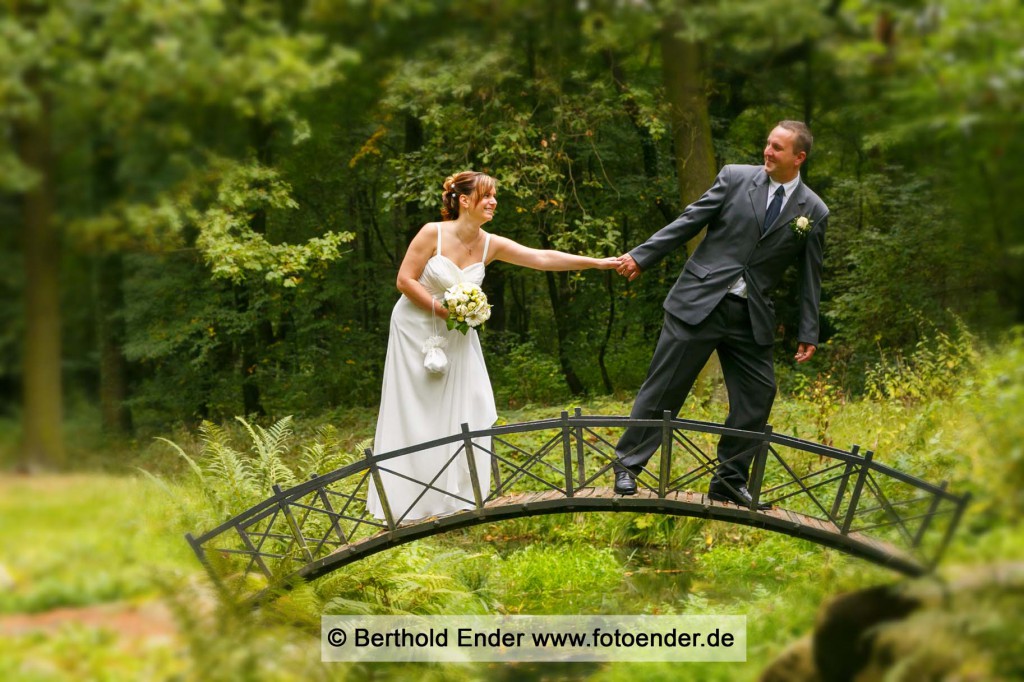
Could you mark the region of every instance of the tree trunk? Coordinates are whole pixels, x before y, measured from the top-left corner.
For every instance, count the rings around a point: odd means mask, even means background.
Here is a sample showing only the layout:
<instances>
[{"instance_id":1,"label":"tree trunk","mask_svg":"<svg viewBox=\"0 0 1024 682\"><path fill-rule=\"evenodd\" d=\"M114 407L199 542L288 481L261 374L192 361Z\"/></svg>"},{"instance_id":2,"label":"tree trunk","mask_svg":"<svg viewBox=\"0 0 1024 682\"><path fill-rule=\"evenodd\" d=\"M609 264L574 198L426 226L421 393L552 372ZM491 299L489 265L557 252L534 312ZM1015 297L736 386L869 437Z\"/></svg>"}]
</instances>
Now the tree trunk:
<instances>
[{"instance_id":1,"label":"tree trunk","mask_svg":"<svg viewBox=\"0 0 1024 682\"><path fill-rule=\"evenodd\" d=\"M564 377L571 392L576 396L586 392L585 387L575 372L567 347L567 342L571 329L571 321L568 312L569 301L571 297L568 285L568 276L566 272L558 272L546 271L545 275L556 329L557 349L560 366ZM545 227L541 224L540 235L542 249L550 249L552 246Z\"/></svg>"},{"instance_id":2,"label":"tree trunk","mask_svg":"<svg viewBox=\"0 0 1024 682\"><path fill-rule=\"evenodd\" d=\"M410 201L405 204L404 216L405 222L405 246L402 250L403 257L408 246L424 224L440 218L439 213L440 207L435 204L429 208L423 207L416 201ZM414 116L407 114L404 120L404 153L408 154L419 150L424 146L425 132L421 121ZM438 183L435 196L440 200L442 178L438 178ZM452 173L456 172L453 168Z\"/></svg>"},{"instance_id":3,"label":"tree trunk","mask_svg":"<svg viewBox=\"0 0 1024 682\"><path fill-rule=\"evenodd\" d=\"M51 171L50 122L50 103L45 95L39 91L36 77L30 75L26 82L40 97L40 110L38 120L20 123L17 130L19 151L23 163L40 174L39 184L24 194L23 213L23 233L26 277L25 282L26 330L23 372L23 438L18 468L27 471L53 467L59 468L67 464L62 433L61 331L59 278L60 244L56 227L53 222L54 202Z\"/></svg>"},{"instance_id":4,"label":"tree trunk","mask_svg":"<svg viewBox=\"0 0 1024 682\"><path fill-rule=\"evenodd\" d=\"M99 394L102 422L105 431L118 434L131 434L133 427L131 413L126 404L128 393L128 365L122 349L126 339L126 331L123 314L124 308L123 281L123 255L115 253L99 257L96 275L97 298L96 307L97 338L100 360L99 375L100 379Z\"/></svg>"},{"instance_id":5,"label":"tree trunk","mask_svg":"<svg viewBox=\"0 0 1024 682\"><path fill-rule=\"evenodd\" d=\"M663 76L670 108L670 121L673 137L680 197L683 206L687 206L701 196L712 184L717 174L706 93L706 80L703 61L704 45L684 40L679 36L685 22L678 11L672 11L666 16L661 36ZM721 370L715 353L698 377L694 390L698 394L704 393L712 377ZM692 254L703 238L704 230L686 244L687 253Z\"/></svg>"},{"instance_id":6,"label":"tree trunk","mask_svg":"<svg viewBox=\"0 0 1024 682\"><path fill-rule=\"evenodd\" d=\"M605 329L605 332L599 347L598 358L598 363L600 370L605 391L609 394L613 393L614 389L605 361L606 355L615 321L615 302L616 294L613 282L612 273L607 272L603 273L605 281L605 285L608 296L608 316Z\"/></svg>"},{"instance_id":7,"label":"tree trunk","mask_svg":"<svg viewBox=\"0 0 1024 682\"><path fill-rule=\"evenodd\" d=\"M545 273L555 321L559 363L564 377L571 392L575 395L580 395L586 392L585 387L575 372L567 347L567 341L570 330L570 323L567 313L567 275L563 272L549 272Z\"/></svg>"},{"instance_id":8,"label":"tree trunk","mask_svg":"<svg viewBox=\"0 0 1024 682\"><path fill-rule=\"evenodd\" d=\"M245 415L265 416L266 412L262 404L260 385L259 362L262 351L274 342L274 331L268 319L261 319L256 321L251 333L241 335L239 351L243 409ZM273 124L254 117L250 122L250 139L256 154L256 159L263 167L270 167L272 162L271 142L275 129ZM266 236L267 228L267 213L263 207L253 212L250 222L250 228L255 233ZM237 285L235 300L240 312L247 311L253 297L249 284Z\"/></svg>"},{"instance_id":9,"label":"tree trunk","mask_svg":"<svg viewBox=\"0 0 1024 682\"><path fill-rule=\"evenodd\" d=\"M489 270L484 288L489 302L492 306L492 313L487 325L489 330L498 333L503 332L507 329L506 320L507 309L505 297L506 283L506 274L503 267L494 267Z\"/></svg>"},{"instance_id":10,"label":"tree trunk","mask_svg":"<svg viewBox=\"0 0 1024 682\"><path fill-rule=\"evenodd\" d=\"M683 205L688 205L700 197L712 184L716 175L716 166L709 119L702 45L683 40L679 35L684 23L677 12L666 17L661 37L663 76L670 107L670 121L672 129L680 195ZM700 241L702 234L686 245L690 254Z\"/></svg>"},{"instance_id":11,"label":"tree trunk","mask_svg":"<svg viewBox=\"0 0 1024 682\"><path fill-rule=\"evenodd\" d=\"M96 297L95 318L99 359L99 396L102 425L105 431L122 435L132 433L131 412L126 406L127 392L128 363L122 351L127 337L124 319L123 256L120 252L99 255L94 263ZM120 194L116 179L117 159L111 140L100 137L94 142L94 197L97 210L117 199Z\"/></svg>"}]
</instances>

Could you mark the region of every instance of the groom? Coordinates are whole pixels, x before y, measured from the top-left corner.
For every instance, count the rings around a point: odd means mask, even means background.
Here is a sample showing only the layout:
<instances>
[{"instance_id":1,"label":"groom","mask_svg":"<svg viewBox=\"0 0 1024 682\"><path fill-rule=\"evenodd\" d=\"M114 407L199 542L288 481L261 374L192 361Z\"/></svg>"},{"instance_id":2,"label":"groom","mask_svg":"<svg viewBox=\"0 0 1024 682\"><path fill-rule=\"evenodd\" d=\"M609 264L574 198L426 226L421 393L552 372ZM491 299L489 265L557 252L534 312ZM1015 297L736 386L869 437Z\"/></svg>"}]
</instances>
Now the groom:
<instances>
[{"instance_id":1,"label":"groom","mask_svg":"<svg viewBox=\"0 0 1024 682\"><path fill-rule=\"evenodd\" d=\"M819 197L802 183L798 172L811 150L812 136L806 124L796 121L782 121L769 133L761 165L725 165L711 188L673 221L623 257L617 271L631 280L707 228L706 236L688 260L664 302L664 323L647 377L636 398L630 417L646 419L661 418L664 409L676 417L696 378L714 350L718 352L729 397L729 411L725 427L761 432L766 424L776 392L773 363L774 306L769 294L790 265L798 265L800 318L796 361L805 362L814 355L819 331L818 315L824 236L829 210ZM709 488L709 498L749 506L752 500L746 485L757 442L723 435L718 444L718 466ZM624 495L636 494L635 476L661 443L661 428L628 427L616 446L615 492Z\"/></svg>"}]
</instances>

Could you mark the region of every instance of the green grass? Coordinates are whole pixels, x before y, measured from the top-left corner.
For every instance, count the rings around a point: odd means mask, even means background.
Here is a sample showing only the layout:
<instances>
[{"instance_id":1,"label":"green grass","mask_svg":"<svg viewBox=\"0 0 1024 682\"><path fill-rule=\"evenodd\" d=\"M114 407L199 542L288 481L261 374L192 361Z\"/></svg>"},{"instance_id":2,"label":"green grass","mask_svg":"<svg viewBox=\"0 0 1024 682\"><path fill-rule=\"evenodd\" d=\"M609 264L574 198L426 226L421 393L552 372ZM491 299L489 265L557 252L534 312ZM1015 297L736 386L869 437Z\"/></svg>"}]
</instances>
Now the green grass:
<instances>
[{"instance_id":1,"label":"green grass","mask_svg":"<svg viewBox=\"0 0 1024 682\"><path fill-rule=\"evenodd\" d=\"M175 501L152 483L134 478L97 475L76 475L64 477L4 477L0 479L0 561L14 585L0 592L0 613L40 611L59 606L79 606L156 593L162 579L184 572L195 572L196 558L183 539L181 523L185 493Z\"/></svg>"},{"instance_id":2,"label":"green grass","mask_svg":"<svg viewBox=\"0 0 1024 682\"><path fill-rule=\"evenodd\" d=\"M177 633L171 641L152 643L80 624L0 636L0 679L54 680L215 679L232 680L439 679L539 679L751 681L780 652L812 628L822 603L838 593L901 580L898 575L847 555L786 536L724 523L637 513L569 514L535 517L481 525L382 552L286 594L258 612L239 610L214 598L182 533L206 530L215 519L194 476L165 443L147 443L106 471L126 472L139 463L162 479L162 484L132 473L0 478L0 626L5 615L123 602L161 601L176 613ZM943 564L944 571L957 576L1024 559L1022 421L1020 341L981 360L972 374L961 377L962 388L926 403L838 400L823 420L820 405L805 395L779 397L771 419L777 431L809 438L824 424L835 447L874 449L877 460L931 481L947 479L956 492L977 492ZM747 614L749 657L746 664L501 666L322 665L316 640L321 613ZM959 645L920 655L951 674L975 674L974 679L1020 679L1023 656L1016 633L1024 629L1019 593L994 586L953 604L942 616L940 642L954 637ZM324 421L343 425L343 450L373 431L371 411L324 417ZM578 405L570 400L554 406L527 406L501 414L507 423L548 418ZM721 421L726 407L719 401L692 401L684 409L684 417ZM630 402L599 397L580 404L586 414L627 414ZM320 422L297 421L289 452L297 456ZM192 455L199 451L193 433L172 435ZM237 425L228 424L236 444L246 438Z\"/></svg>"}]
</instances>

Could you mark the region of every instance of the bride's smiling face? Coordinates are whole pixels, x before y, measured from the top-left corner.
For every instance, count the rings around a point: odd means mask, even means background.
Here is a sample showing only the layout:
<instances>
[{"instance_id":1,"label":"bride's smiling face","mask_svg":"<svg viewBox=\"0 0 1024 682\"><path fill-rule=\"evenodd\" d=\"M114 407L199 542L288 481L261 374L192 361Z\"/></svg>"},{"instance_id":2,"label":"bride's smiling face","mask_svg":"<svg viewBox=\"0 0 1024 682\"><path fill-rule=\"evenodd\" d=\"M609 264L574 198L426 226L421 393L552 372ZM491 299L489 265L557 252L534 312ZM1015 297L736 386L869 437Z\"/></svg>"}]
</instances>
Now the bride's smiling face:
<instances>
[{"instance_id":1,"label":"bride's smiling face","mask_svg":"<svg viewBox=\"0 0 1024 682\"><path fill-rule=\"evenodd\" d=\"M466 212L468 217L474 218L480 220L481 224L490 221L493 217L497 206L496 193L493 188L485 193L474 205L468 206ZM472 201L472 197L466 197L468 203Z\"/></svg>"}]
</instances>

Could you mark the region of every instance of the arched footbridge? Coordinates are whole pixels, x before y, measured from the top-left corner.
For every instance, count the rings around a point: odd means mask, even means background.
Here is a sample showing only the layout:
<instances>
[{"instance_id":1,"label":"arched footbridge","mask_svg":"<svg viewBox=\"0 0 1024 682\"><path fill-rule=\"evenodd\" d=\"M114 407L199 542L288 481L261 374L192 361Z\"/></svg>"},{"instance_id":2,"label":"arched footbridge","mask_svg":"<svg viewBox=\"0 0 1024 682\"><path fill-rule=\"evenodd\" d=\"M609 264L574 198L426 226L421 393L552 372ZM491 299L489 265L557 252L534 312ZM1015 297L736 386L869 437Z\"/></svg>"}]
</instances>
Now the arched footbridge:
<instances>
[{"instance_id":1,"label":"arched footbridge","mask_svg":"<svg viewBox=\"0 0 1024 682\"><path fill-rule=\"evenodd\" d=\"M762 433L734 430L718 424L670 418L642 420L611 416L583 416L578 408L573 415L471 431L464 425L461 433L388 453L365 452L361 460L286 489L275 487L271 497L199 536L186 535L198 557L220 585L242 589L256 585L280 585L317 578L368 555L421 538L480 523L543 514L601 511L649 512L720 520L766 529L818 543L913 576L929 573L943 554L963 514L969 498L880 463L856 446L847 451L775 433L769 425ZM450 467L468 468L473 495L456 499L466 510L408 522L394 500L388 500L381 474L393 474L394 460L446 444L456 447L433 481L420 487L446 495L440 484ZM748 487L756 503L747 507L710 500L704 492L717 464L716 443L721 434L748 438L756 450ZM614 444L627 424L660 429L661 449L637 478L638 495L626 497L613 494ZM375 486L384 506L384 520L375 519L365 508L369 486ZM480 470L480 462L490 462L489 476ZM757 502L772 503L772 509L759 511Z\"/></svg>"}]
</instances>

